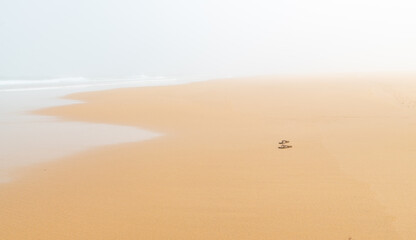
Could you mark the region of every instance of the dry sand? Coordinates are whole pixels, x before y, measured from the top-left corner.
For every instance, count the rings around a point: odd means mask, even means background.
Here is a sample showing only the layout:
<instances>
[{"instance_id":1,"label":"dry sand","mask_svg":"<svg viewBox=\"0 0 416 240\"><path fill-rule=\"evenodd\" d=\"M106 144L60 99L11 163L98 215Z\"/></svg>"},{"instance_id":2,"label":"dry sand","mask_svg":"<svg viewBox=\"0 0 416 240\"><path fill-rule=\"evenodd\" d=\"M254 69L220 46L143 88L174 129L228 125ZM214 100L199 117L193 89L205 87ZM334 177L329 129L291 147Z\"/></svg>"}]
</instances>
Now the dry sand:
<instances>
[{"instance_id":1,"label":"dry sand","mask_svg":"<svg viewBox=\"0 0 416 240\"><path fill-rule=\"evenodd\" d=\"M39 165L20 171L18 181L0 185L0 240L30 239L178 239L325 240L381 240L416 239L416 101L416 85L407 78L399 83L389 79L378 82L366 79L351 79L339 76L336 82L319 79L288 79L266 78L211 81L175 86L126 89L71 95L71 99L83 100L87 103L41 110L40 114L55 115L70 120L130 125L155 131L166 135L153 140L94 149L57 161ZM277 142L285 137L293 142L293 149L279 150Z\"/></svg>"}]
</instances>

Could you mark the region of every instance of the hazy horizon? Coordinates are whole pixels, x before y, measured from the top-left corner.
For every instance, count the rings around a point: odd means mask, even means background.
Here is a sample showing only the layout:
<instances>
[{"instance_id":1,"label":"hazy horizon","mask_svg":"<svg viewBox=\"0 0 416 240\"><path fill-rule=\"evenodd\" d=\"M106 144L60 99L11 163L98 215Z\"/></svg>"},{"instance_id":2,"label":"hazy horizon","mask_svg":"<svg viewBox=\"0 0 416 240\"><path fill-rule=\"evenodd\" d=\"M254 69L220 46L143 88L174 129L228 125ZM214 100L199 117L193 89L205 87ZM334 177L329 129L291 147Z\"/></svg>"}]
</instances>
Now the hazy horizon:
<instances>
[{"instance_id":1,"label":"hazy horizon","mask_svg":"<svg viewBox=\"0 0 416 240\"><path fill-rule=\"evenodd\" d=\"M290 1L247 1L227 0L201 1L179 0L175 1L159 0L154 1L112 0L75 0L67 2L47 0L30 1L26 0L2 0L0 4L0 77L87 76L171 75L214 74L220 75L289 74L328 73L339 72L416 71L416 33L413 29L416 22L416 16L413 12L416 3L402 0L392 2L368 0L337 1L321 0L311 2L306 0Z\"/></svg>"}]
</instances>

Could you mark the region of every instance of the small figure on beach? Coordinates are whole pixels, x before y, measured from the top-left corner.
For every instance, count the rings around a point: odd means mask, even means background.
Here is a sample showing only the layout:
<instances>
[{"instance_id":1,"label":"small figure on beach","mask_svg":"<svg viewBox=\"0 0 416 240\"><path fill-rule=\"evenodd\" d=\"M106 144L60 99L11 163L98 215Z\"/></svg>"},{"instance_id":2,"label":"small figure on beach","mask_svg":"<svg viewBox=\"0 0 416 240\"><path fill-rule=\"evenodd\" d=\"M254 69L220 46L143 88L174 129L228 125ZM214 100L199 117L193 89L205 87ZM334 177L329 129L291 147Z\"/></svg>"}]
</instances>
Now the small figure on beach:
<instances>
[{"instance_id":1,"label":"small figure on beach","mask_svg":"<svg viewBox=\"0 0 416 240\"><path fill-rule=\"evenodd\" d=\"M282 149L292 148L292 146L290 145L285 144L291 142L287 140L282 140L278 143L281 145L277 148Z\"/></svg>"}]
</instances>

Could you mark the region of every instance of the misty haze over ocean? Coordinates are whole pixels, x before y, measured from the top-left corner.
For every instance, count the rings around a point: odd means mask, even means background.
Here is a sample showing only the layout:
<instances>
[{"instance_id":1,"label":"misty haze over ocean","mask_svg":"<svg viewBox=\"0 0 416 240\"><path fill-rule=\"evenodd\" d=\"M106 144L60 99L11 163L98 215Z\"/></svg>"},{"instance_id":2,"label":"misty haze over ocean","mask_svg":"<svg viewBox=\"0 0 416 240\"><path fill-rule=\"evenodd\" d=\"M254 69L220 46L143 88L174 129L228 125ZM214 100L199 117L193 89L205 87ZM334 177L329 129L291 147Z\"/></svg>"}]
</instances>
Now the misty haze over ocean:
<instances>
[{"instance_id":1,"label":"misty haze over ocean","mask_svg":"<svg viewBox=\"0 0 416 240\"><path fill-rule=\"evenodd\" d=\"M41 0L36 1L20 0L2 0L0 4L0 79L31 79L63 77L111 77L147 75L158 76L203 74L218 75L238 75L341 72L414 71L416 67L416 49L413 44L416 40L414 8L416 4L411 0L385 1L365 0L334 1L326 0L310 1L304 0L258 1L216 0L207 1L171 0L140 1L128 0L83 0L63 1Z\"/></svg>"}]
</instances>

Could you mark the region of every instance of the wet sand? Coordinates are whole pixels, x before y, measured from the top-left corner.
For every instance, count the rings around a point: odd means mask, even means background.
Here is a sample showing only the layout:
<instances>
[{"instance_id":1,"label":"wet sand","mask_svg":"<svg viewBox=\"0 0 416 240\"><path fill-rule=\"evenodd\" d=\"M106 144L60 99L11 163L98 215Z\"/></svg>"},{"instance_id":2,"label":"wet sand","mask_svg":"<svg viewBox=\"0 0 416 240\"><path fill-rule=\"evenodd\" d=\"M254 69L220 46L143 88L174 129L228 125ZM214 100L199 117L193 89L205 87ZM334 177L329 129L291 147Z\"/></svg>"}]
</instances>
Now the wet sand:
<instances>
[{"instance_id":1,"label":"wet sand","mask_svg":"<svg viewBox=\"0 0 416 240\"><path fill-rule=\"evenodd\" d=\"M177 86L134 88L70 95L71 99L81 100L87 103L43 109L38 114L57 116L69 120L136 126L165 135L148 141L97 148L53 162L41 164L17 172L18 178L14 182L0 185L0 239L203 239L233 239L332 240L336 239L395 240L401 239L412 240L416 238L416 176L416 110L416 85L411 78L391 79L336 77L327 79L265 78L209 81ZM277 143L282 139L289 139L294 148L281 150Z\"/></svg>"}]
</instances>

